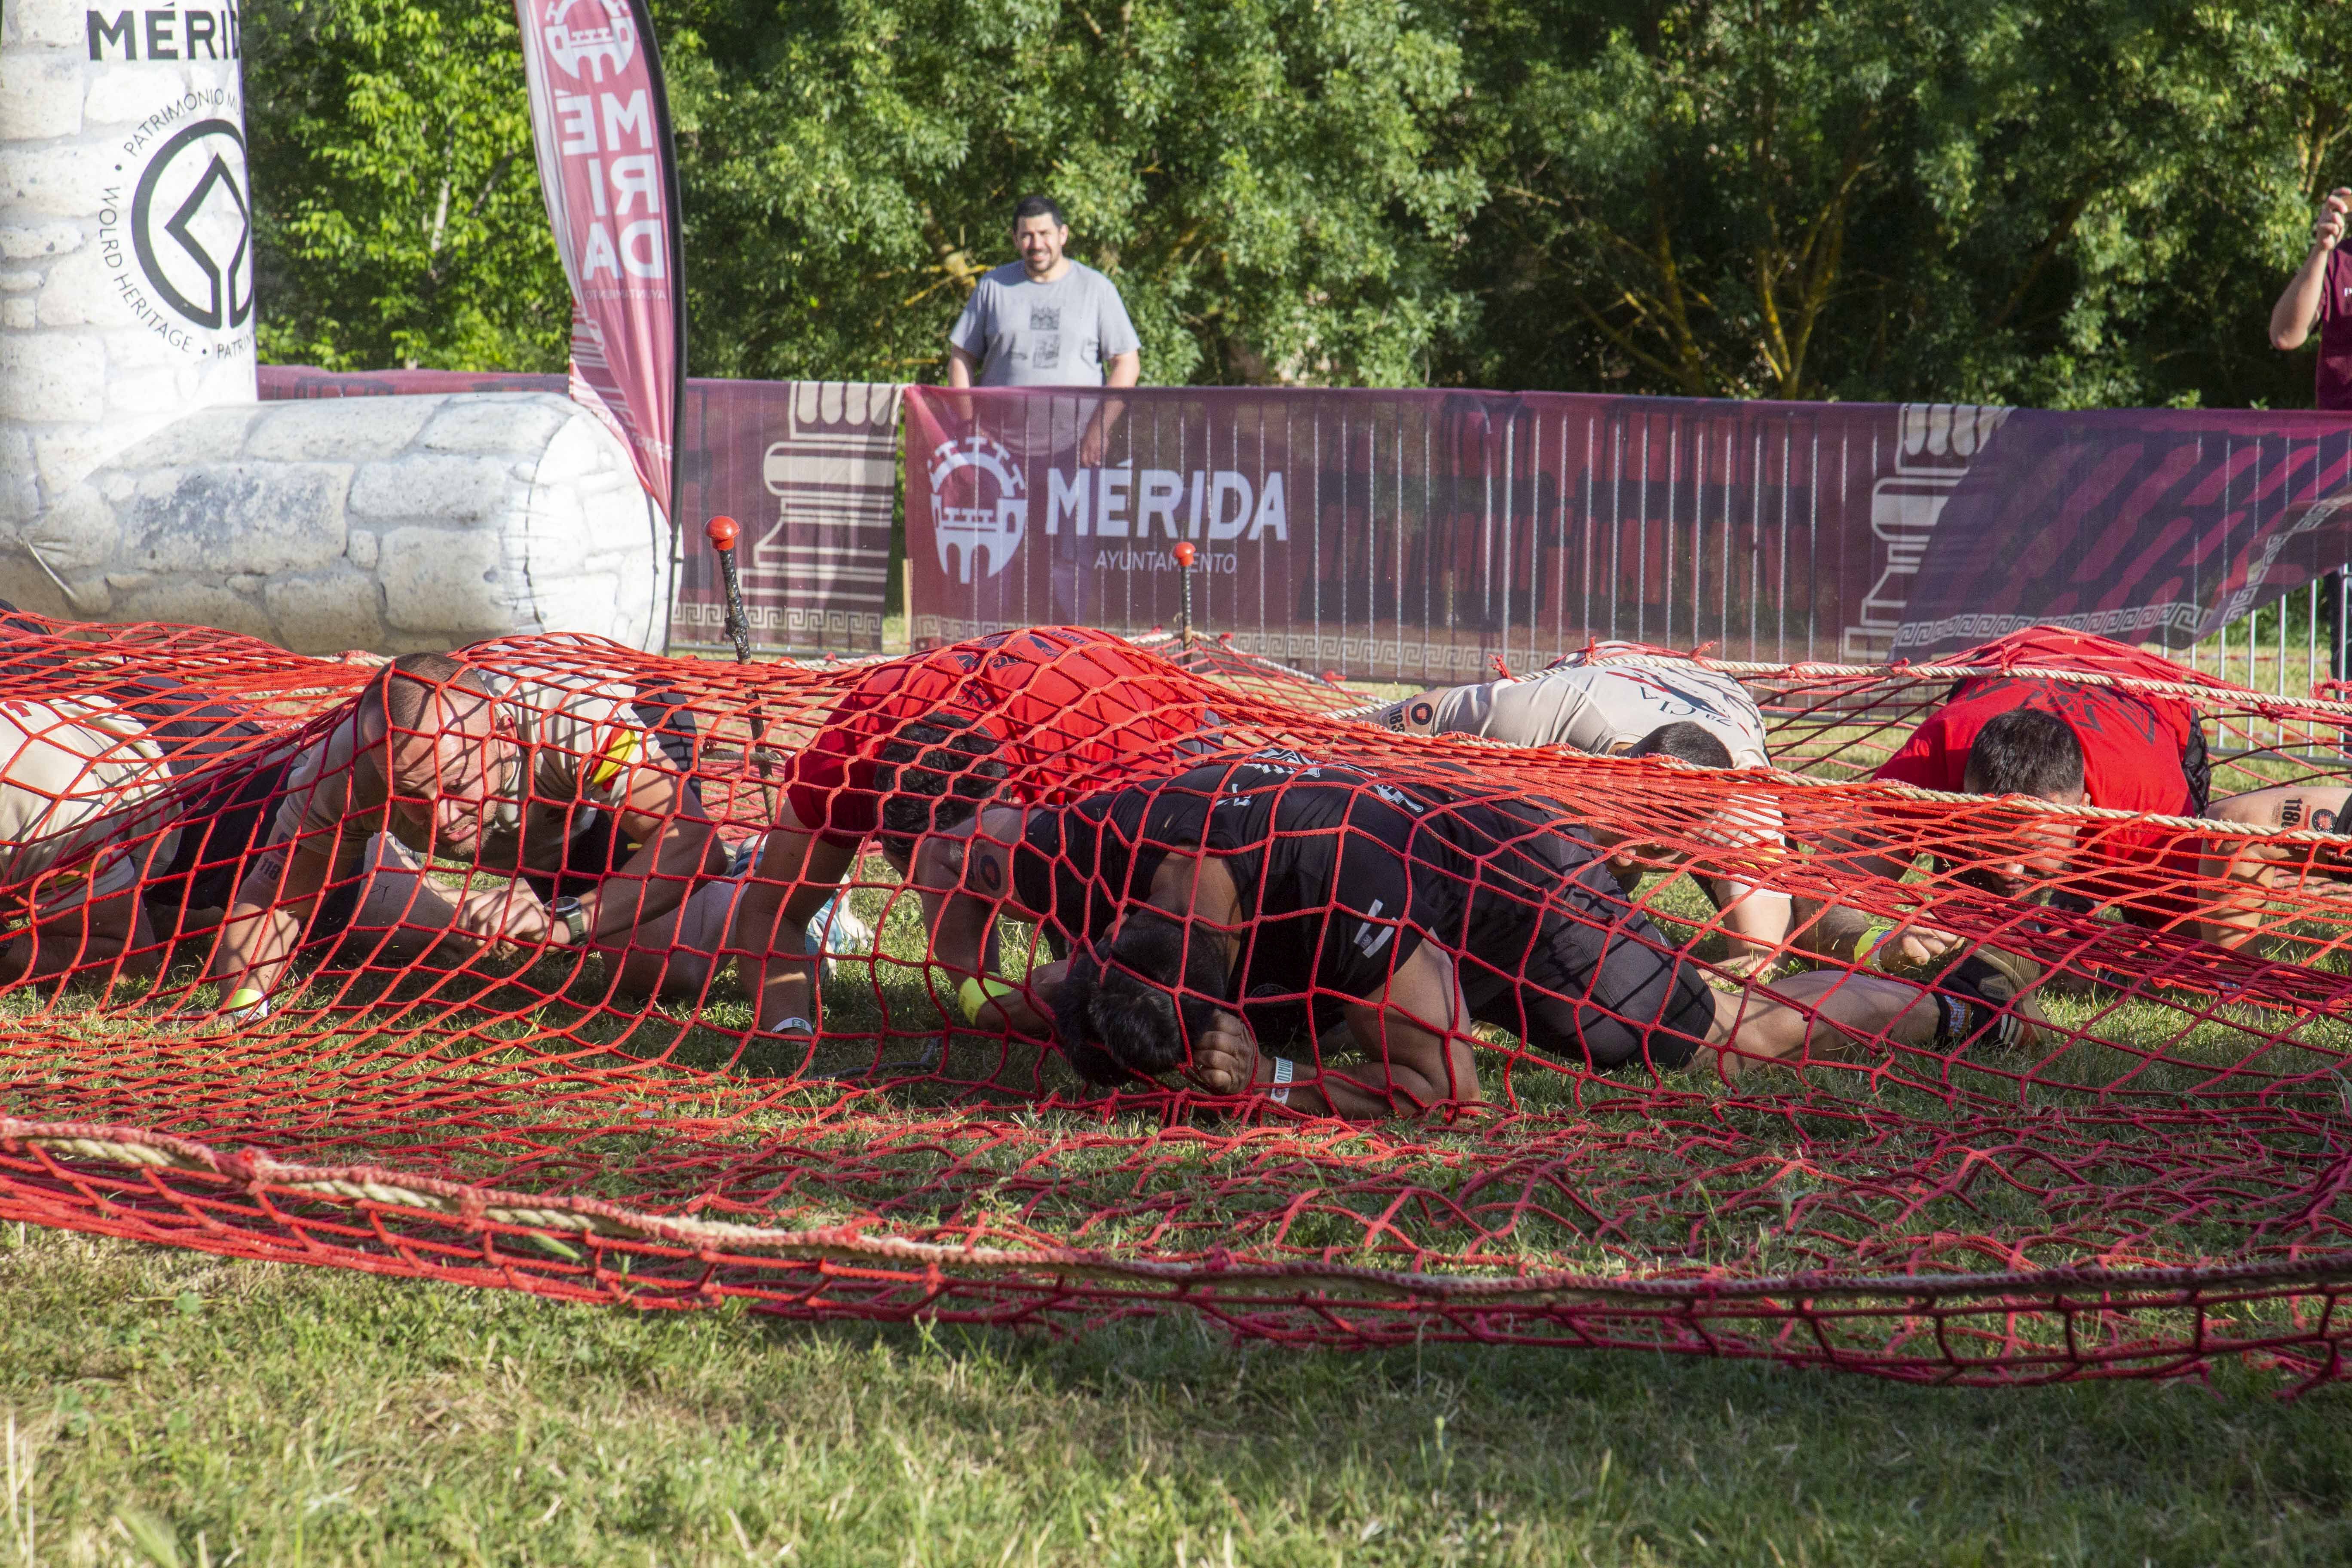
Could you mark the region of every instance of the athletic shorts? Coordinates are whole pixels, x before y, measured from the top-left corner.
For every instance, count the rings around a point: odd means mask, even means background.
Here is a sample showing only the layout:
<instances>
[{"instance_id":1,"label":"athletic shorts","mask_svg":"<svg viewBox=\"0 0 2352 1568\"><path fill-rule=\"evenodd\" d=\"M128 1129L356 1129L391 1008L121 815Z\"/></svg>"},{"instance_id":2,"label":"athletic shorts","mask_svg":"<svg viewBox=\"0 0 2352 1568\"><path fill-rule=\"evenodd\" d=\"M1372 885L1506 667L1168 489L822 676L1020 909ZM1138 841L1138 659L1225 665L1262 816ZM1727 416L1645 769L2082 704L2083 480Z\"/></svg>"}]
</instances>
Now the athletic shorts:
<instances>
[{"instance_id":1,"label":"athletic shorts","mask_svg":"<svg viewBox=\"0 0 2352 1568\"><path fill-rule=\"evenodd\" d=\"M1456 960L1463 990L1473 1020L1508 1030L1535 1049L1603 1071L1634 1064L1668 1071L1686 1066L1704 1041L1716 1017L1713 994L1695 963L1621 897L1606 862L1595 858L1574 870L1547 907L1516 917L1473 919L1477 937Z\"/></svg>"},{"instance_id":2,"label":"athletic shorts","mask_svg":"<svg viewBox=\"0 0 2352 1568\"><path fill-rule=\"evenodd\" d=\"M1284 1018L1266 1005L1267 989L1312 972L1317 982L1311 1019L1300 1020L1294 988L1286 1022L1328 1028L1347 997L1377 995L1380 972L1392 974L1425 940L1453 958L1472 1020L1509 1030L1536 1050L1604 1071L1638 1063L1666 1071L1685 1066L1703 1044L1715 1017L1714 998L1696 965L1622 896L1605 860L1582 840L1491 816L1493 804L1454 807L1465 822L1452 835L1454 849L1486 838L1508 847L1479 856L1474 873L1423 838L1416 854L1386 827L1404 826L1404 816L1358 813L1349 833L1277 837L1260 891L1258 931L1241 984L1271 1025ZM1284 916L1280 908L1309 901L1304 915ZM1265 896L1278 887L1304 897Z\"/></svg>"}]
</instances>

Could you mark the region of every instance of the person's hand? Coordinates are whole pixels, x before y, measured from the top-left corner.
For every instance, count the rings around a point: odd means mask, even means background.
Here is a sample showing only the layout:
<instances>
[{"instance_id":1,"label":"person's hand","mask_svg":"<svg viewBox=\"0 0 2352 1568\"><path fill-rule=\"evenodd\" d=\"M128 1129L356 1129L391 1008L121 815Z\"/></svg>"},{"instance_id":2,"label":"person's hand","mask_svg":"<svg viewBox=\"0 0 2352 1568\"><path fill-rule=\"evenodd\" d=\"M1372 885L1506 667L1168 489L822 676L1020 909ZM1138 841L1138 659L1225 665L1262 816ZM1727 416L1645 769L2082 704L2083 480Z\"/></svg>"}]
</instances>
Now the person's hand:
<instances>
[{"instance_id":1,"label":"person's hand","mask_svg":"<svg viewBox=\"0 0 2352 1568\"><path fill-rule=\"evenodd\" d=\"M1963 940L1952 933L1928 927L1913 925L1896 928L1880 946L1881 952L1890 945L1895 949L1887 957L1907 966L1923 966L1955 951L1963 945Z\"/></svg>"},{"instance_id":2,"label":"person's hand","mask_svg":"<svg viewBox=\"0 0 2352 1568\"><path fill-rule=\"evenodd\" d=\"M2333 251L2345 236L2348 213L2352 213L2352 188L2339 187L2329 193L2324 201L2313 230L2314 247L2323 251Z\"/></svg>"},{"instance_id":3,"label":"person's hand","mask_svg":"<svg viewBox=\"0 0 2352 1568\"><path fill-rule=\"evenodd\" d=\"M526 884L517 881L508 893L493 895L475 894L463 899L449 933L503 953L543 943L564 945L569 931L551 918L546 908Z\"/></svg>"},{"instance_id":4,"label":"person's hand","mask_svg":"<svg viewBox=\"0 0 2352 1568\"><path fill-rule=\"evenodd\" d=\"M1236 1095L1248 1092L1256 1079L1259 1052L1247 1023L1234 1015L1219 1010L1208 1029L1192 1044L1192 1061L1184 1075L1206 1092L1220 1095Z\"/></svg>"},{"instance_id":5,"label":"person's hand","mask_svg":"<svg viewBox=\"0 0 2352 1568\"><path fill-rule=\"evenodd\" d=\"M1097 417L1090 421L1081 438L1079 448L1080 466L1086 468L1100 467L1108 440L1102 419Z\"/></svg>"}]
</instances>

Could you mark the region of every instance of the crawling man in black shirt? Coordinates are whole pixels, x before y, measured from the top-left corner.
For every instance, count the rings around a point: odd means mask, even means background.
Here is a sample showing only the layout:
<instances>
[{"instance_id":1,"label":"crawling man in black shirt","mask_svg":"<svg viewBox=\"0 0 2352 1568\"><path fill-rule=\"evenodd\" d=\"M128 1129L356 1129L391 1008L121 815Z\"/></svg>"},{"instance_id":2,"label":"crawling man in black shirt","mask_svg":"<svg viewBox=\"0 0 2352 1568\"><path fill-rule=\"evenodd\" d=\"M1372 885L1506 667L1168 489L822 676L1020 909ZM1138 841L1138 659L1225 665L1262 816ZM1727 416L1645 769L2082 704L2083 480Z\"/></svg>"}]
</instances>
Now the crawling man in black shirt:
<instances>
[{"instance_id":1,"label":"crawling man in black shirt","mask_svg":"<svg viewBox=\"0 0 2352 1568\"><path fill-rule=\"evenodd\" d=\"M915 885L942 903L933 954L943 970L970 975L959 992L968 1019L1057 1041L1081 1073L1099 1082L1177 1072L1212 1094L1260 1095L1304 1111L1368 1118L1482 1103L1471 1025L1498 1026L1538 1050L1591 1069L1675 1070L1706 1049L1727 1079L1760 1062L1793 1064L1848 1058L1881 1040L1952 1052L1981 1037L2016 1047L2035 1043L2035 1020L1979 995L1965 965L1935 991L1880 976L1826 972L1720 992L1621 893L1602 855L1558 806L1475 778L1375 773L1276 749L1053 805L994 806L918 849ZM1063 958L1034 967L1023 985L979 972L989 921L999 913L1036 922ZM1313 1055L1303 1063L1274 1052L1303 1037ZM1341 1052L1366 1058L1363 1068L1328 1065Z\"/></svg>"}]
</instances>

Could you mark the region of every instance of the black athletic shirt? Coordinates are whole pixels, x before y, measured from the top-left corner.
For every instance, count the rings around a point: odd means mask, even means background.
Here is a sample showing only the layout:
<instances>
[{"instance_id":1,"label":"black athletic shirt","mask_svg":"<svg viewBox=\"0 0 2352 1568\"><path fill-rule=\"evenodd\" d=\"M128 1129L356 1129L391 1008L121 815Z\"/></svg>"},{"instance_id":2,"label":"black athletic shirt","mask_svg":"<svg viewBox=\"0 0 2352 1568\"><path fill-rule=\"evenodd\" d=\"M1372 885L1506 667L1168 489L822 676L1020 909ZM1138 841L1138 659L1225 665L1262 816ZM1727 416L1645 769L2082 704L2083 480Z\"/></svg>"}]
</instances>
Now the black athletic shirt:
<instances>
[{"instance_id":1,"label":"black athletic shirt","mask_svg":"<svg viewBox=\"0 0 2352 1568\"><path fill-rule=\"evenodd\" d=\"M1049 807L1031 808L1013 860L1014 893L1068 937L1091 942L1108 932L1120 903L1148 898L1152 878L1168 853L1203 850L1222 857L1238 891L1244 930L1238 994L1304 1002L1310 989L1330 998L1374 994L1426 935L1454 954L1523 954L1565 895L1580 909L1591 902L1584 887L1566 888L1569 877L1599 857L1580 830L1561 825L1546 804L1463 786L1385 779L1279 749ZM1600 913L1612 923L1643 919L1621 902Z\"/></svg>"}]
</instances>

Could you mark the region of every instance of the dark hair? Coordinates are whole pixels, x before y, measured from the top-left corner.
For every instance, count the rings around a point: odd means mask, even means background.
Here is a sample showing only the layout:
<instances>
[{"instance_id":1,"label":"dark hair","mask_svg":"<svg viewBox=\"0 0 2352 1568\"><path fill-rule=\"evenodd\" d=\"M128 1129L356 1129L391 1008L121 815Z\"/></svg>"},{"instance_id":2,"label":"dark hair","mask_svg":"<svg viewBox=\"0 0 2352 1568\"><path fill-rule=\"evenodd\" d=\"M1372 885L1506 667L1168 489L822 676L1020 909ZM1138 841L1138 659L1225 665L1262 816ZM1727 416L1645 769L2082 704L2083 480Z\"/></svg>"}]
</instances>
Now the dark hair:
<instances>
[{"instance_id":1,"label":"dark hair","mask_svg":"<svg viewBox=\"0 0 2352 1568\"><path fill-rule=\"evenodd\" d=\"M2079 739L2072 728L2056 715L2036 710L2016 709L1996 715L1979 731L1969 752L1964 775L1963 791L1981 795L2020 794L2051 799L2084 789L2084 760Z\"/></svg>"},{"instance_id":2,"label":"dark hair","mask_svg":"<svg viewBox=\"0 0 2352 1568\"><path fill-rule=\"evenodd\" d=\"M452 689L487 697L490 690L479 672L446 653L404 654L380 668L358 694L360 710L383 712L387 721L387 732L420 733L427 730L430 707L445 691Z\"/></svg>"},{"instance_id":3,"label":"dark hair","mask_svg":"<svg viewBox=\"0 0 2352 1568\"><path fill-rule=\"evenodd\" d=\"M1019 199L1015 206L1013 219L1015 226L1024 220L1041 216L1050 216L1057 226L1067 226L1066 219L1057 203L1050 196L1033 193Z\"/></svg>"},{"instance_id":4,"label":"dark hair","mask_svg":"<svg viewBox=\"0 0 2352 1568\"><path fill-rule=\"evenodd\" d=\"M1130 908L1116 937L1077 955L1056 1000L1056 1034L1073 1065L1089 1082L1117 1084L1181 1068L1190 1058L1192 1041L1206 1032L1229 984L1230 973L1223 944L1211 932L1194 932L1186 921L1153 908Z\"/></svg>"},{"instance_id":5,"label":"dark hair","mask_svg":"<svg viewBox=\"0 0 2352 1568\"><path fill-rule=\"evenodd\" d=\"M887 850L903 858L912 854L915 836L951 829L971 817L981 804L992 798L1010 771L992 757L999 742L968 717L937 713L929 719L903 723L877 750L873 788L881 797L879 838Z\"/></svg>"},{"instance_id":6,"label":"dark hair","mask_svg":"<svg viewBox=\"0 0 2352 1568\"><path fill-rule=\"evenodd\" d=\"M1658 727L1634 743L1626 755L1636 757L1663 754L1702 768L1727 769L1733 765L1732 754L1720 738L1696 721L1679 721Z\"/></svg>"}]
</instances>

